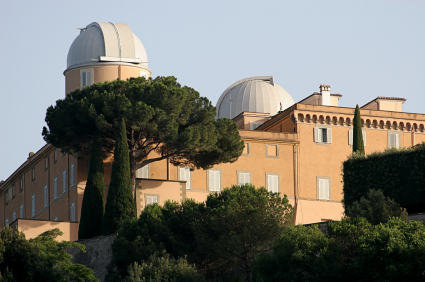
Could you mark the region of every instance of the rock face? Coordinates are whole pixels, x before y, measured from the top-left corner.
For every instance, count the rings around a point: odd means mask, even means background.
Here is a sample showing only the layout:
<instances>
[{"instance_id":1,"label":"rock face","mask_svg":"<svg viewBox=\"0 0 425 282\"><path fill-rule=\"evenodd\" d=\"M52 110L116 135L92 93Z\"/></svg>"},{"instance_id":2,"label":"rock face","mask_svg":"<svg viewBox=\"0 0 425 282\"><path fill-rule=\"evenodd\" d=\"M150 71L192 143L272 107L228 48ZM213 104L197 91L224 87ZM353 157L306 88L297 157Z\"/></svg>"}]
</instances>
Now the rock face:
<instances>
[{"instance_id":1,"label":"rock face","mask_svg":"<svg viewBox=\"0 0 425 282\"><path fill-rule=\"evenodd\" d=\"M74 263L78 263L84 265L90 269L94 270L96 278L103 282L105 279L107 272L107 267L112 259L112 244L115 239L117 235L115 234L105 236L101 236L85 240L76 241L77 243L84 244L86 249L86 253L84 253L78 249L70 249L66 251L73 256L72 261Z\"/></svg>"}]
</instances>

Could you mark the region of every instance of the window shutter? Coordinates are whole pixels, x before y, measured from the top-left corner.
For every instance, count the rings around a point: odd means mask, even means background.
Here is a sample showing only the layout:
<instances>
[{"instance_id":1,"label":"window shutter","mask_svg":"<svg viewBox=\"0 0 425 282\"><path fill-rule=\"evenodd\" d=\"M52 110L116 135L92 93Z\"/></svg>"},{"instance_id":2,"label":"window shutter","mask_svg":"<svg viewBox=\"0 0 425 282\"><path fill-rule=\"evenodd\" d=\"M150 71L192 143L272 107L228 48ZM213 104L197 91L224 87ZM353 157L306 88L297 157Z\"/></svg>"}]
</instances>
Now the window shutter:
<instances>
[{"instance_id":1,"label":"window shutter","mask_svg":"<svg viewBox=\"0 0 425 282\"><path fill-rule=\"evenodd\" d=\"M238 178L238 183L239 185L243 185L244 183L244 174L243 173L239 173Z\"/></svg>"},{"instance_id":2,"label":"window shutter","mask_svg":"<svg viewBox=\"0 0 425 282\"><path fill-rule=\"evenodd\" d=\"M188 189L191 189L191 173L190 168L186 168L185 171L186 169L186 175L187 185Z\"/></svg>"},{"instance_id":3,"label":"window shutter","mask_svg":"<svg viewBox=\"0 0 425 282\"><path fill-rule=\"evenodd\" d=\"M362 131L362 135L364 144L365 147L366 145L366 132L364 131Z\"/></svg>"},{"instance_id":4,"label":"window shutter","mask_svg":"<svg viewBox=\"0 0 425 282\"><path fill-rule=\"evenodd\" d=\"M319 136L321 132L319 129L321 128L316 128L318 127L314 128L314 142L321 142L321 136Z\"/></svg>"},{"instance_id":5,"label":"window shutter","mask_svg":"<svg viewBox=\"0 0 425 282\"><path fill-rule=\"evenodd\" d=\"M324 195L323 196L323 191L324 187L322 186L324 186L323 179L319 179L319 199L323 199Z\"/></svg>"},{"instance_id":6,"label":"window shutter","mask_svg":"<svg viewBox=\"0 0 425 282\"><path fill-rule=\"evenodd\" d=\"M332 143L332 131L329 127L327 130L327 143Z\"/></svg>"},{"instance_id":7,"label":"window shutter","mask_svg":"<svg viewBox=\"0 0 425 282\"><path fill-rule=\"evenodd\" d=\"M87 84L85 84L89 86L92 85L92 75L91 70L87 70L89 71L86 71L86 74Z\"/></svg>"},{"instance_id":8,"label":"window shutter","mask_svg":"<svg viewBox=\"0 0 425 282\"><path fill-rule=\"evenodd\" d=\"M221 185L221 175L220 171L214 171L214 175L215 175L214 179L215 191L220 191Z\"/></svg>"},{"instance_id":9,"label":"window shutter","mask_svg":"<svg viewBox=\"0 0 425 282\"><path fill-rule=\"evenodd\" d=\"M351 145L352 147L353 143L353 130L350 130L348 131L349 135L349 143L348 141L349 145Z\"/></svg>"},{"instance_id":10,"label":"window shutter","mask_svg":"<svg viewBox=\"0 0 425 282\"><path fill-rule=\"evenodd\" d=\"M400 146L400 140L399 136L400 138L399 134L394 134L395 138L394 137L395 141L395 146L398 150Z\"/></svg>"},{"instance_id":11,"label":"window shutter","mask_svg":"<svg viewBox=\"0 0 425 282\"><path fill-rule=\"evenodd\" d=\"M325 199L329 200L330 198L329 180L327 179L325 179L324 182L324 195Z\"/></svg>"}]
</instances>

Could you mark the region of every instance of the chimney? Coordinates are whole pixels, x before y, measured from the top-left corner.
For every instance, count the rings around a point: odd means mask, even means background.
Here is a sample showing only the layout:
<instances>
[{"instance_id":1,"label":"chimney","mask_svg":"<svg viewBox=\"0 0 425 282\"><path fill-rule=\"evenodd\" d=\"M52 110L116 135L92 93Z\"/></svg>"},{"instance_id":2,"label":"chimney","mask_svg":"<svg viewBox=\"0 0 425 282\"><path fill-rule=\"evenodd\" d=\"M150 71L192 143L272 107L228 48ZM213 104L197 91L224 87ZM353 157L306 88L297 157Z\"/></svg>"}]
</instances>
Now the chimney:
<instances>
[{"instance_id":1,"label":"chimney","mask_svg":"<svg viewBox=\"0 0 425 282\"><path fill-rule=\"evenodd\" d=\"M319 88L320 88L321 100L321 105L330 106L330 85L321 84Z\"/></svg>"}]
</instances>

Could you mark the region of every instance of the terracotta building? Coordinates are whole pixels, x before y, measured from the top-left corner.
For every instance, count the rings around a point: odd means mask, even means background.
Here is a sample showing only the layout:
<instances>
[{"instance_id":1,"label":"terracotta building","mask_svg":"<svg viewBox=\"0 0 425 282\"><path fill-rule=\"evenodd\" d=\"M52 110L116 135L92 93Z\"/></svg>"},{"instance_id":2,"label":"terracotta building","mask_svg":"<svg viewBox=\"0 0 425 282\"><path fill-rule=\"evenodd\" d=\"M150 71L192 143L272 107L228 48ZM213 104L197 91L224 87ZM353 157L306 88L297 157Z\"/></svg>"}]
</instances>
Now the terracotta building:
<instances>
[{"instance_id":1,"label":"terracotta building","mask_svg":"<svg viewBox=\"0 0 425 282\"><path fill-rule=\"evenodd\" d=\"M137 212L141 212L146 205L157 202L161 204L168 200L180 201L191 198L201 202L210 194L235 184L251 183L258 187L262 186L271 191L287 195L296 209L295 222L303 224L331 220L338 220L343 216L341 163L352 153L352 123L354 108L339 107L338 102L342 95L330 93L330 85L320 85L319 91L296 103L287 91L275 83L272 76L264 76L243 79L229 86L223 93L217 103L217 118L228 117L236 122L245 145L244 153L236 162L221 164L209 170L194 170L190 168L173 166L166 160L151 163L137 171ZM88 158L77 159L48 144L35 153L30 153L28 158L0 187L0 227L7 225L16 226L31 238L46 230L58 227L65 233L62 239L77 240L80 210L88 172ZM70 48L65 72L66 93L93 83L141 76L150 77L146 52L141 42L126 24L92 23L83 29ZM378 97L360 108L361 113L366 154L392 147L409 147L425 141L425 114L402 113L402 104L407 100L400 98ZM111 169L111 159L105 159L105 185L107 194Z\"/></svg>"}]
</instances>

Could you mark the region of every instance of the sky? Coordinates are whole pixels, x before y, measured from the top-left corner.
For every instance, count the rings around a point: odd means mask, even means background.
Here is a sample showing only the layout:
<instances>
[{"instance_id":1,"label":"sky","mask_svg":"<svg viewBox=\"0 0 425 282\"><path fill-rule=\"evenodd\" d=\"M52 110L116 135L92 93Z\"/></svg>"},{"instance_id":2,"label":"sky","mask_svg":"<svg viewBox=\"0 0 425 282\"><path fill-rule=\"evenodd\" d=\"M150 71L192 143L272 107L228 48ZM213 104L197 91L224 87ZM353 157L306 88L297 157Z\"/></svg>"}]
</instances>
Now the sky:
<instances>
[{"instance_id":1,"label":"sky","mask_svg":"<svg viewBox=\"0 0 425 282\"><path fill-rule=\"evenodd\" d=\"M330 84L332 93L342 94L339 105L345 107L361 106L379 96L402 97L408 99L403 106L404 112L425 113L424 93L425 77L425 1L414 0L394 1L349 1L303 1L198 1L84 1L75 0L71 1L0 1L0 180L6 180L27 158L29 152L37 152L45 143L41 136L46 108L65 96L65 79L62 72L66 69L66 58L70 46L79 33L78 29L86 26L92 22L110 22L127 24L143 43L148 55L149 65L153 77L175 75L181 84L192 87L215 104L225 89L234 82L247 77L272 75L276 83L288 91L296 102L319 90L319 84Z\"/></svg>"}]
</instances>

